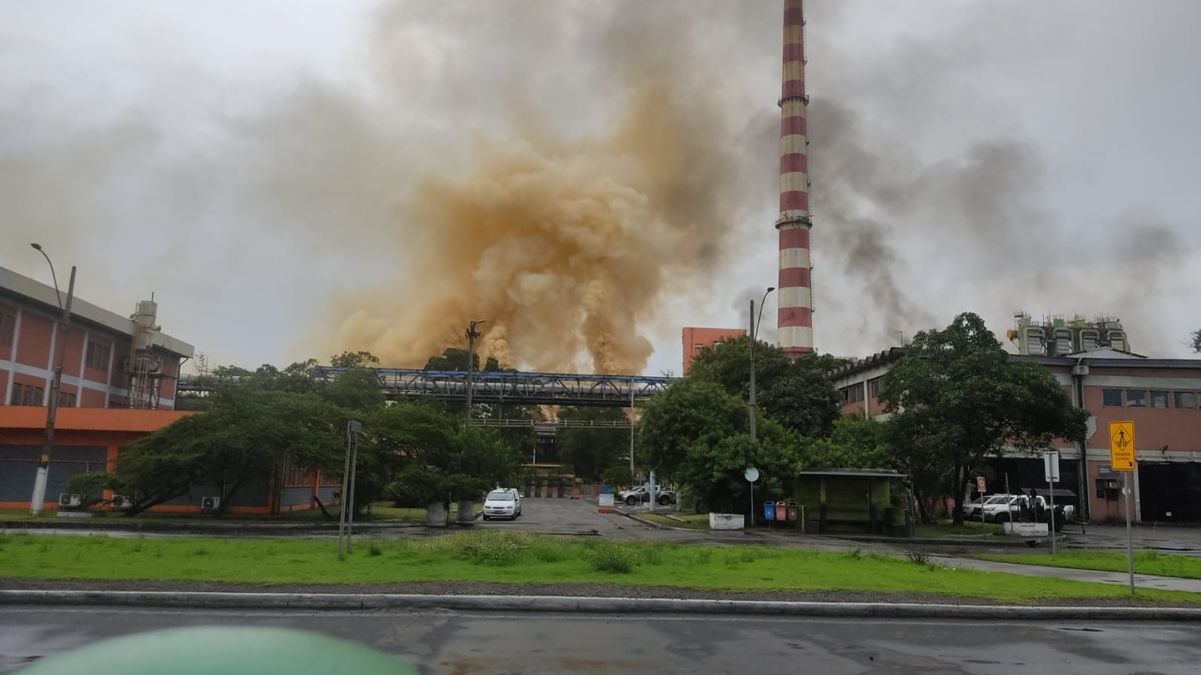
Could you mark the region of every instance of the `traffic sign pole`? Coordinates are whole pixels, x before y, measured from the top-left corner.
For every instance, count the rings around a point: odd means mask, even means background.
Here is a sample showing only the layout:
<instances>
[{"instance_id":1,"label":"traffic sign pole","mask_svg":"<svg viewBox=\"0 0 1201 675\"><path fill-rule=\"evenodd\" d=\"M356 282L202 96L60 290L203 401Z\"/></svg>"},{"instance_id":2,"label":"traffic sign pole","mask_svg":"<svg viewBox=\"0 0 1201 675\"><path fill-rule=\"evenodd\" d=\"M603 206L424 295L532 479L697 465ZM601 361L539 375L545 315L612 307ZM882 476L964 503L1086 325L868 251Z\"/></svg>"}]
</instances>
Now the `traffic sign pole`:
<instances>
[{"instance_id":1,"label":"traffic sign pole","mask_svg":"<svg viewBox=\"0 0 1201 675\"><path fill-rule=\"evenodd\" d=\"M1131 501L1130 472L1124 473L1124 486L1123 491L1124 495L1127 542L1127 550L1129 583L1131 595L1135 595L1133 553L1132 538L1131 513Z\"/></svg>"},{"instance_id":2,"label":"traffic sign pole","mask_svg":"<svg viewBox=\"0 0 1201 675\"><path fill-rule=\"evenodd\" d=\"M1130 477L1135 467L1135 431L1133 421L1115 421L1109 423L1109 432L1111 443L1111 469L1123 472L1123 489L1127 542L1127 557L1130 593L1134 596L1135 590L1131 514L1131 498L1132 490Z\"/></svg>"}]
</instances>

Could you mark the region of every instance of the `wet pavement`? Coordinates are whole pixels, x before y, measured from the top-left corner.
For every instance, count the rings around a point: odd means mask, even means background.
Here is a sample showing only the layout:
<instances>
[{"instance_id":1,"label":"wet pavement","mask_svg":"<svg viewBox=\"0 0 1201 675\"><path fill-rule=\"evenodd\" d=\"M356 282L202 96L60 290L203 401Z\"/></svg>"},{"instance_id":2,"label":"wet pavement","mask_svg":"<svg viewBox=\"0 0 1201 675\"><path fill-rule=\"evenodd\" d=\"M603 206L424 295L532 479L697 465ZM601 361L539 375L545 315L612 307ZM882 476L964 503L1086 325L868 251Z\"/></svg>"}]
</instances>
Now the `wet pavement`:
<instances>
[{"instance_id":1,"label":"wet pavement","mask_svg":"<svg viewBox=\"0 0 1201 675\"><path fill-rule=\"evenodd\" d=\"M0 610L0 672L7 672L40 658L105 638L171 627L212 625L291 627L347 639L397 656L426 673L621 673L625 675L683 673L974 673L991 674L1041 673L1102 675L1137 672L1194 673L1201 658L1201 626L1167 623L1149 623L790 619L740 617L580 615L435 611L387 612L250 612L68 608L45 609L12 607Z\"/></svg>"}]
</instances>

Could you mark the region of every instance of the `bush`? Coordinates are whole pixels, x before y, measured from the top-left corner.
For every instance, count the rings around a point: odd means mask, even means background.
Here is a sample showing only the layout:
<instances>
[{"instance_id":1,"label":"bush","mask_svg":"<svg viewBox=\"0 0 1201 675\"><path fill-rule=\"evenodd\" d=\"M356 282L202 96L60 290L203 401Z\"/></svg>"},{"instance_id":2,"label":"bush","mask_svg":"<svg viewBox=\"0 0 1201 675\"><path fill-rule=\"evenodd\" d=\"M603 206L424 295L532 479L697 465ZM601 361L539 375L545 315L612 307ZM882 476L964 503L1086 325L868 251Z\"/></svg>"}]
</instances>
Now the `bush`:
<instances>
[{"instance_id":1,"label":"bush","mask_svg":"<svg viewBox=\"0 0 1201 675\"><path fill-rule=\"evenodd\" d=\"M636 554L625 547L617 544L604 543L595 545L590 549L588 558L590 566L596 571L618 573L630 573L636 561Z\"/></svg>"},{"instance_id":2,"label":"bush","mask_svg":"<svg viewBox=\"0 0 1201 675\"><path fill-rule=\"evenodd\" d=\"M459 556L475 564L495 566L508 566L518 562L529 545L528 537L515 533L498 532L478 535L470 539L460 536L455 538L454 544Z\"/></svg>"}]
</instances>

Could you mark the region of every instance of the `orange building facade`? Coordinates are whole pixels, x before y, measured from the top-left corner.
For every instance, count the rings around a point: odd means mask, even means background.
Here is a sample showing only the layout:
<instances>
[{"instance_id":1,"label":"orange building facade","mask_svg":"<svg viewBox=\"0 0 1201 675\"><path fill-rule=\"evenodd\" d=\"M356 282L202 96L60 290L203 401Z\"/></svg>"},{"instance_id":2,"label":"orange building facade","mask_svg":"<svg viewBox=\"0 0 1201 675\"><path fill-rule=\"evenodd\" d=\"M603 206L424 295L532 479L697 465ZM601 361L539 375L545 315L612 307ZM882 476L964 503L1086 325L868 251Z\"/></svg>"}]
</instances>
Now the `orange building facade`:
<instances>
[{"instance_id":1,"label":"orange building facade","mask_svg":"<svg viewBox=\"0 0 1201 675\"><path fill-rule=\"evenodd\" d=\"M682 331L682 369L684 376L688 375L692 361L703 349L710 347L722 340L737 338L746 335L746 329L690 327L684 327Z\"/></svg>"},{"instance_id":2,"label":"orange building facade","mask_svg":"<svg viewBox=\"0 0 1201 675\"><path fill-rule=\"evenodd\" d=\"M193 346L161 332L156 324L157 306L152 300L137 303L134 315L123 316L77 298L73 299L69 328L64 332L59 326L59 297L54 288L0 266L0 508L29 509L36 471L42 454L45 424L56 355L62 353L63 374L46 493L46 509L55 509L72 476L85 472L114 470L122 447L189 414L173 410L181 364L193 355ZM283 465L271 480L244 486L233 497L226 510L231 513L264 514L314 508L319 498L324 504L334 500L340 481ZM189 494L153 508L157 512L199 512L204 498L222 494L219 486L195 486Z\"/></svg>"}]
</instances>

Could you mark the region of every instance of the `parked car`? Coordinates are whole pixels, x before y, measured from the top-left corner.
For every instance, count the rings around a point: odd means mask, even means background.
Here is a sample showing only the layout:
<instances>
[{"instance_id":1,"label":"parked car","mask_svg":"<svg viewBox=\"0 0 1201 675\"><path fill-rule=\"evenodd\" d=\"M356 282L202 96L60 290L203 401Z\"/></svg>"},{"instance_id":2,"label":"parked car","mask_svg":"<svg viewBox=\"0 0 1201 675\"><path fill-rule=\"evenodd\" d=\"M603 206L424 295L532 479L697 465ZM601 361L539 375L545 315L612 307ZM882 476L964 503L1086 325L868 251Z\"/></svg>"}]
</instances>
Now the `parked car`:
<instances>
[{"instance_id":1,"label":"parked car","mask_svg":"<svg viewBox=\"0 0 1201 675\"><path fill-rule=\"evenodd\" d=\"M632 506L642 503L647 503L650 499L650 485L643 485L638 487L618 493L618 500L624 502L628 505ZM661 486L656 486L655 490L657 503L661 505L668 505L674 503L676 499L676 495L674 491Z\"/></svg>"},{"instance_id":2,"label":"parked car","mask_svg":"<svg viewBox=\"0 0 1201 675\"><path fill-rule=\"evenodd\" d=\"M964 506L965 519L980 519L981 508L984 507L987 514L989 505L1000 505L1010 499L1013 495L1003 494L986 495L981 501L974 501Z\"/></svg>"},{"instance_id":3,"label":"parked car","mask_svg":"<svg viewBox=\"0 0 1201 675\"><path fill-rule=\"evenodd\" d=\"M520 493L515 489L497 489L488 493L484 501L483 516L484 521L498 518L507 518L513 520L521 516L522 512Z\"/></svg>"}]
</instances>

